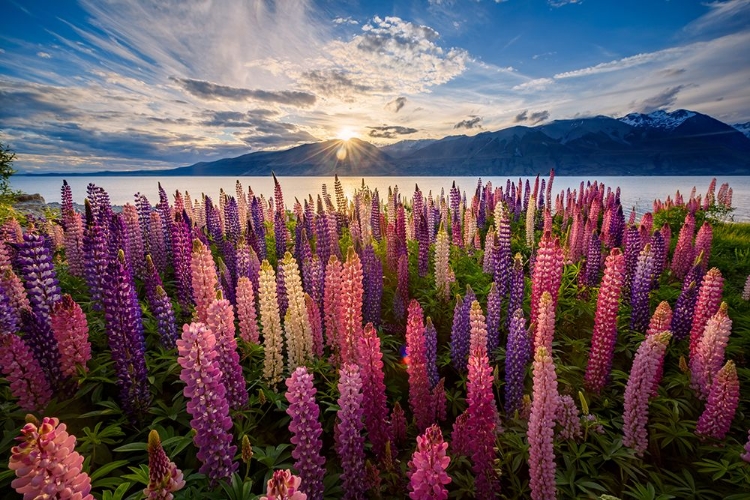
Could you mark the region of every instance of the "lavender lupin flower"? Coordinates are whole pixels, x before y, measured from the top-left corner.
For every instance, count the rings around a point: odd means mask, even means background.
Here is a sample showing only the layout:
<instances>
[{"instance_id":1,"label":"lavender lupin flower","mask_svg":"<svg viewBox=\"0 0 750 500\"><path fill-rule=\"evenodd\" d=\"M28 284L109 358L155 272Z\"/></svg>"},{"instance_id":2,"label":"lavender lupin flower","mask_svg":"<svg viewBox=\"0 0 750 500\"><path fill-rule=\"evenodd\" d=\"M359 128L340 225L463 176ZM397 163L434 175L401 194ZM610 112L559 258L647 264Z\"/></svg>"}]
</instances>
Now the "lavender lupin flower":
<instances>
[{"instance_id":1,"label":"lavender lupin flower","mask_svg":"<svg viewBox=\"0 0 750 500\"><path fill-rule=\"evenodd\" d=\"M188 400L187 409L192 416L191 427L196 431L193 439L199 450L197 456L202 463L200 472L206 474L213 485L230 477L238 468L238 463L232 461L237 449L232 443L232 423L229 413L229 406L225 396L225 389L222 383L222 374L218 364L216 348L216 339L212 331L201 323L184 324L182 338L177 341L178 353L178 362L182 368L180 378L186 385L183 391Z\"/></svg>"},{"instance_id":2,"label":"lavender lupin flower","mask_svg":"<svg viewBox=\"0 0 750 500\"><path fill-rule=\"evenodd\" d=\"M28 233L24 233L23 242L19 246L17 258L17 262L32 310L43 321L48 324L53 305L61 300L61 292L52 260L52 256L49 250L45 245L45 237Z\"/></svg>"},{"instance_id":3,"label":"lavender lupin flower","mask_svg":"<svg viewBox=\"0 0 750 500\"><path fill-rule=\"evenodd\" d=\"M216 340L215 349L217 353L216 361L222 373L222 383L226 389L225 394L230 407L235 410L240 409L247 405L248 397L245 381L240 363L235 336L234 314L233 307L229 301L221 298L220 292L216 298L207 309L207 326L214 334Z\"/></svg>"},{"instance_id":4,"label":"lavender lupin flower","mask_svg":"<svg viewBox=\"0 0 750 500\"><path fill-rule=\"evenodd\" d=\"M512 319L513 313L517 310L522 307L524 296L524 289L525 285L524 276L524 267L522 257L520 253L517 253L514 259L513 265L511 272L510 291L508 308L507 323L509 325Z\"/></svg>"},{"instance_id":5,"label":"lavender lupin flower","mask_svg":"<svg viewBox=\"0 0 750 500\"><path fill-rule=\"evenodd\" d=\"M491 284L490 292L487 297L487 315L486 319L487 333L487 347L488 355L492 356L493 351L498 347L500 342L499 333L501 318L502 299L499 286L496 281Z\"/></svg>"},{"instance_id":6,"label":"lavender lupin flower","mask_svg":"<svg viewBox=\"0 0 750 500\"><path fill-rule=\"evenodd\" d=\"M322 440L322 427L319 421L319 407L315 400L315 395L317 391L313 385L313 375L309 373L305 367L297 367L286 381L287 390L285 396L289 404L286 412L291 418L289 429L292 434L291 443L295 446L292 455L295 460L295 467L302 481L299 489L312 500L318 500L323 498L323 477L325 473L325 458L321 456Z\"/></svg>"},{"instance_id":7,"label":"lavender lupin flower","mask_svg":"<svg viewBox=\"0 0 750 500\"><path fill-rule=\"evenodd\" d=\"M511 414L522 407L525 371L530 358L531 339L525 325L523 310L519 308L512 314L506 348L505 367L506 386L505 391L505 407L506 413Z\"/></svg>"},{"instance_id":8,"label":"lavender lupin flower","mask_svg":"<svg viewBox=\"0 0 750 500\"><path fill-rule=\"evenodd\" d=\"M632 309L630 326L632 330L644 332L648 326L650 317L649 304L649 295L653 281L654 254L650 243L647 243L644 247L639 256L631 288L631 303Z\"/></svg>"},{"instance_id":9,"label":"lavender lupin flower","mask_svg":"<svg viewBox=\"0 0 750 500\"><path fill-rule=\"evenodd\" d=\"M437 363L437 332L430 317L427 317L424 331L425 341L427 371L431 389L437 385L439 378Z\"/></svg>"},{"instance_id":10,"label":"lavender lupin flower","mask_svg":"<svg viewBox=\"0 0 750 500\"><path fill-rule=\"evenodd\" d=\"M364 483L361 479L365 475L364 460L364 438L361 433L363 428L362 385L358 367L353 364L344 364L340 371L340 380L338 384L340 395L338 402L340 409L338 413L338 422L336 428L336 449L341 461L343 472L341 477L344 491L344 499L357 500L364 497L365 488Z\"/></svg>"},{"instance_id":11,"label":"lavender lupin flower","mask_svg":"<svg viewBox=\"0 0 750 500\"><path fill-rule=\"evenodd\" d=\"M689 336L692 327L693 317L698 296L698 290L701 277L700 269L701 269L699 258L685 277L683 284L681 293L676 302L674 308L671 326L671 330L676 340L682 340Z\"/></svg>"}]
</instances>

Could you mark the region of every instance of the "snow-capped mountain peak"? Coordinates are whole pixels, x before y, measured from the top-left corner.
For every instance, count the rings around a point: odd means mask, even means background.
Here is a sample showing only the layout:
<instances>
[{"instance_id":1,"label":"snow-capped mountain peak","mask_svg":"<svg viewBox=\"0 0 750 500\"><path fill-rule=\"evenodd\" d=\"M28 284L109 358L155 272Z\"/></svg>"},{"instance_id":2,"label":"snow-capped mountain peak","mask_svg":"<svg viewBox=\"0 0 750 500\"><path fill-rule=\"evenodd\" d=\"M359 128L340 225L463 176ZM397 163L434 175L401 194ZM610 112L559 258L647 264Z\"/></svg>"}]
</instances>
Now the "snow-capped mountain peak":
<instances>
[{"instance_id":1,"label":"snow-capped mountain peak","mask_svg":"<svg viewBox=\"0 0 750 500\"><path fill-rule=\"evenodd\" d=\"M733 129L734 128L745 135L746 137L750 138L750 122L746 122L748 123L740 123L732 125Z\"/></svg>"},{"instance_id":2,"label":"snow-capped mountain peak","mask_svg":"<svg viewBox=\"0 0 750 500\"><path fill-rule=\"evenodd\" d=\"M636 113L631 113L619 119L621 121L635 127L644 127L659 128L665 130L673 130L680 126L683 122L696 115L694 112L680 109L672 112L671 113L663 110L658 110L648 114Z\"/></svg>"}]
</instances>

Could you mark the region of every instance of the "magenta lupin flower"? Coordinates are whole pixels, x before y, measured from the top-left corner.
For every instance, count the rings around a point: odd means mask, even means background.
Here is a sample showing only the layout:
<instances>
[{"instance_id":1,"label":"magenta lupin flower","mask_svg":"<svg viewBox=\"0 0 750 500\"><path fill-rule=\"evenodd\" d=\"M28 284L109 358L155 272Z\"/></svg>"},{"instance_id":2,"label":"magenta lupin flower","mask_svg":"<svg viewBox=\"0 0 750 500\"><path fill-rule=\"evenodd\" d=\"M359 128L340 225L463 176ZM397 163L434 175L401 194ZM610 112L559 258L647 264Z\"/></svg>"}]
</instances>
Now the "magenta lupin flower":
<instances>
[{"instance_id":1,"label":"magenta lupin flower","mask_svg":"<svg viewBox=\"0 0 750 500\"><path fill-rule=\"evenodd\" d=\"M294 475L288 470L278 470L274 471L272 478L267 481L267 490L265 495L260 497L259 500L307 500L307 495L300 490L301 482L301 478Z\"/></svg>"},{"instance_id":2,"label":"magenta lupin flower","mask_svg":"<svg viewBox=\"0 0 750 500\"><path fill-rule=\"evenodd\" d=\"M248 403L248 396L245 381L240 363L235 336L234 314L232 304L227 300L221 298L220 293L218 298L212 302L207 311L207 326L214 333L216 340L217 361L222 374L222 383L226 390L226 397L230 407L235 410L243 408Z\"/></svg>"},{"instance_id":3,"label":"magenta lupin flower","mask_svg":"<svg viewBox=\"0 0 750 500\"><path fill-rule=\"evenodd\" d=\"M343 472L341 476L344 493L343 499L357 500L364 497L365 486L362 480L365 474L364 459L364 438L361 432L363 428L362 387L362 382L357 365L353 364L344 364L340 370L340 376L338 387L340 394L338 401L339 408L338 415L338 422L336 426L336 449L341 461Z\"/></svg>"},{"instance_id":4,"label":"magenta lupin flower","mask_svg":"<svg viewBox=\"0 0 750 500\"><path fill-rule=\"evenodd\" d=\"M691 385L701 399L707 398L711 389L714 377L724 362L725 353L732 327L732 321L727 315L728 305L723 301L716 314L709 319L703 333L690 357Z\"/></svg>"},{"instance_id":5,"label":"magenta lupin flower","mask_svg":"<svg viewBox=\"0 0 750 500\"><path fill-rule=\"evenodd\" d=\"M694 214L687 212L683 225L680 230L672 261L671 268L673 272L678 279L683 279L689 270L696 255L694 251L693 242L693 237L695 229L695 223Z\"/></svg>"},{"instance_id":6,"label":"magenta lupin flower","mask_svg":"<svg viewBox=\"0 0 750 500\"><path fill-rule=\"evenodd\" d=\"M89 331L86 317L81 308L72 298L69 294L65 294L60 302L56 303L51 314L51 327L58 344L60 356L61 369L64 377L76 375L77 366L81 366L87 372L86 364L91 357L91 345L89 341Z\"/></svg>"},{"instance_id":7,"label":"magenta lupin flower","mask_svg":"<svg viewBox=\"0 0 750 500\"><path fill-rule=\"evenodd\" d=\"M711 225L705 221L698 231L696 235L694 249L694 254L695 256L703 254L702 267L703 272L705 272L707 268L711 252L711 247L713 232Z\"/></svg>"},{"instance_id":8,"label":"magenta lupin flower","mask_svg":"<svg viewBox=\"0 0 750 500\"><path fill-rule=\"evenodd\" d=\"M218 283L216 268L209 247L197 239L193 241L193 250L191 260L192 286L197 318L199 322L205 323L207 319L207 312L209 305L215 300Z\"/></svg>"},{"instance_id":9,"label":"magenta lupin flower","mask_svg":"<svg viewBox=\"0 0 750 500\"><path fill-rule=\"evenodd\" d=\"M444 441L440 428L434 424L426 430L424 434L417 437L417 447L408 465L409 469L408 474L410 482L409 487L409 497L413 500L447 500L448 492L444 485L451 483L451 477L445 472L451 460L447 455L448 443Z\"/></svg>"},{"instance_id":10,"label":"magenta lupin flower","mask_svg":"<svg viewBox=\"0 0 750 500\"><path fill-rule=\"evenodd\" d=\"M714 267L707 272L704 276L701 284L692 319L692 325L690 333L690 350L691 356L693 356L708 321L719 309L721 302L724 280L719 269Z\"/></svg>"},{"instance_id":11,"label":"magenta lupin flower","mask_svg":"<svg viewBox=\"0 0 750 500\"><path fill-rule=\"evenodd\" d=\"M413 299L409 304L406 333L407 370L409 378L409 404L415 419L418 430L422 432L434 422L434 415L431 406L426 402L430 401L430 386L427 365L425 340L422 308L417 300Z\"/></svg>"},{"instance_id":12,"label":"magenta lupin flower","mask_svg":"<svg viewBox=\"0 0 750 500\"><path fill-rule=\"evenodd\" d=\"M340 360L339 345L339 330L340 330L338 310L341 297L339 290L341 279L342 266L340 261L332 254L326 267L324 291L324 320L326 343L332 350L332 356L334 364L339 364Z\"/></svg>"},{"instance_id":13,"label":"magenta lupin flower","mask_svg":"<svg viewBox=\"0 0 750 500\"><path fill-rule=\"evenodd\" d=\"M482 354L487 355L487 330L485 318L481 306L477 300L473 300L470 307L470 343L469 348L471 353L472 351L479 350Z\"/></svg>"},{"instance_id":14,"label":"magenta lupin flower","mask_svg":"<svg viewBox=\"0 0 750 500\"><path fill-rule=\"evenodd\" d=\"M617 315L620 297L624 279L625 264L624 257L619 248L613 248L605 262L605 272L598 294L591 348L585 378L586 388L595 393L600 392L606 384L610 373L617 333Z\"/></svg>"},{"instance_id":15,"label":"magenta lupin flower","mask_svg":"<svg viewBox=\"0 0 750 500\"><path fill-rule=\"evenodd\" d=\"M554 304L551 295L545 290L540 299L540 303L537 309L538 311L537 322L534 326L534 333L532 351L530 352L535 352L538 346L543 345L547 348L547 351L551 353L555 327L555 315Z\"/></svg>"},{"instance_id":16,"label":"magenta lupin flower","mask_svg":"<svg viewBox=\"0 0 750 500\"><path fill-rule=\"evenodd\" d=\"M495 453L494 449L497 418L497 410L492 390L493 380L492 369L485 351L477 347L470 352L468 364L467 399L467 415L466 430L469 441L466 445L472 461L472 468L475 478L475 497L481 499L487 499L494 498L496 493L499 489L498 479L494 467Z\"/></svg>"},{"instance_id":17,"label":"magenta lupin flower","mask_svg":"<svg viewBox=\"0 0 750 500\"><path fill-rule=\"evenodd\" d=\"M178 362L182 368L180 378L186 385L182 392L188 398L187 409L192 417L191 426L195 431L193 439L198 449L197 457L202 463L200 472L207 475L213 486L219 481L229 478L239 465L233 461L237 446L232 445L232 423L229 413L229 405L225 396L225 390L222 380L222 375L217 358L216 337L203 323L192 323L184 325L181 339L177 340L178 354Z\"/></svg>"},{"instance_id":18,"label":"magenta lupin flower","mask_svg":"<svg viewBox=\"0 0 750 500\"><path fill-rule=\"evenodd\" d=\"M383 460L387 443L390 439L390 433L388 425L388 414L386 388L384 381L384 375L380 340L372 324L368 323L365 327L362 336L358 339L357 363L360 367L360 374L362 379L363 403L365 423L369 438L372 443L374 452L379 459Z\"/></svg>"},{"instance_id":19,"label":"magenta lupin flower","mask_svg":"<svg viewBox=\"0 0 750 500\"><path fill-rule=\"evenodd\" d=\"M549 232L545 232L541 240L536 254L536 258L532 278L531 315L531 323L537 323L537 318L539 311L540 299L545 291L550 293L553 305L553 310L556 308L557 300L562 277L562 272L564 260L558 237L553 239Z\"/></svg>"},{"instance_id":20,"label":"magenta lupin flower","mask_svg":"<svg viewBox=\"0 0 750 500\"><path fill-rule=\"evenodd\" d=\"M149 482L143 493L147 500L172 500L174 497L173 493L183 488L185 484L182 471L176 467L175 463L170 461L163 448L161 442L158 432L151 429L148 439L149 469Z\"/></svg>"},{"instance_id":21,"label":"magenta lupin flower","mask_svg":"<svg viewBox=\"0 0 750 500\"><path fill-rule=\"evenodd\" d=\"M718 371L713 381L704 412L700 416L696 425L696 434L703 437L708 437L720 440L724 438L729 431L739 403L739 382L736 367L734 361L730 360Z\"/></svg>"},{"instance_id":22,"label":"magenta lupin flower","mask_svg":"<svg viewBox=\"0 0 750 500\"><path fill-rule=\"evenodd\" d=\"M533 395L527 433L529 445L529 456L531 499L536 500L547 500L556 498L555 472L556 468L553 444L555 421L559 396L557 390L557 381L554 363L545 346L541 345L536 349L533 367Z\"/></svg>"},{"instance_id":23,"label":"magenta lupin flower","mask_svg":"<svg viewBox=\"0 0 750 500\"><path fill-rule=\"evenodd\" d=\"M291 443L295 446L292 455L295 460L295 468L299 473L302 482L299 489L303 492L312 500L323 499L323 477L325 473L325 459L321 454L322 442L321 438L322 427L319 421L319 407L315 400L316 389L313 385L313 375L309 373L305 367L297 367L286 381L287 391L285 396L289 404L286 412L291 418L289 429L292 434Z\"/></svg>"},{"instance_id":24,"label":"magenta lupin flower","mask_svg":"<svg viewBox=\"0 0 750 500\"><path fill-rule=\"evenodd\" d=\"M83 470L84 457L74 450L76 437L66 432L66 424L61 424L57 418L44 417L41 423L35 420L26 424L21 430L21 436L15 439L21 443L11 448L11 457L8 465L9 469L15 471L16 478L10 483L16 492L23 495L23 500L42 499L59 499L92 500L90 478Z\"/></svg>"},{"instance_id":25,"label":"magenta lupin flower","mask_svg":"<svg viewBox=\"0 0 750 500\"><path fill-rule=\"evenodd\" d=\"M0 369L10 385L11 394L18 399L19 408L29 411L40 411L45 407L52 397L52 391L49 383L42 370L41 366L34 356L30 348L21 337L10 333L2 333L0 337Z\"/></svg>"},{"instance_id":26,"label":"magenta lupin flower","mask_svg":"<svg viewBox=\"0 0 750 500\"><path fill-rule=\"evenodd\" d=\"M662 332L646 337L637 350L625 391L624 400L624 409L623 444L635 450L637 456L642 456L648 446L648 405L653 392L653 387L658 384L657 373L660 365L663 361L668 342L672 336L670 332Z\"/></svg>"},{"instance_id":27,"label":"magenta lupin flower","mask_svg":"<svg viewBox=\"0 0 750 500\"><path fill-rule=\"evenodd\" d=\"M645 336L651 336L665 331L669 331L672 319L672 311L668 302L662 301L657 307L650 321L649 327ZM663 358L662 358L654 378L654 383L651 395L654 398L657 394L658 384L661 380L663 376Z\"/></svg>"}]
</instances>

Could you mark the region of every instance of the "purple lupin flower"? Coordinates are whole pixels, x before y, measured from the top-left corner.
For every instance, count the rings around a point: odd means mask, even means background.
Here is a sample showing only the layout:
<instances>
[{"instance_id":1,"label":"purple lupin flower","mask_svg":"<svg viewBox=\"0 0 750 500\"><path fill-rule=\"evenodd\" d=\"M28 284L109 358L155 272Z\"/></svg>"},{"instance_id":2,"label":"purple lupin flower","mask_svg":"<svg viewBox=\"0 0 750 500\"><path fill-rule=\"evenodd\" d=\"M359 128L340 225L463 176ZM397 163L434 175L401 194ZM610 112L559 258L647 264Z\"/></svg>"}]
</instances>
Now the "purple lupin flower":
<instances>
[{"instance_id":1,"label":"purple lupin flower","mask_svg":"<svg viewBox=\"0 0 750 500\"><path fill-rule=\"evenodd\" d=\"M371 199L370 223L372 230L372 236L376 241L380 242L382 236L380 222L380 203L378 191L376 188Z\"/></svg>"},{"instance_id":2,"label":"purple lupin flower","mask_svg":"<svg viewBox=\"0 0 750 500\"><path fill-rule=\"evenodd\" d=\"M636 354L625 391L625 410L623 415L624 423L623 430L624 434L623 441L624 445L634 449L638 456L642 456L648 446L648 404L653 392L654 382L671 336L671 332L665 331L647 337L641 344Z\"/></svg>"},{"instance_id":3,"label":"purple lupin flower","mask_svg":"<svg viewBox=\"0 0 750 500\"><path fill-rule=\"evenodd\" d=\"M336 450L340 458L343 471L341 477L344 494L343 499L357 500L364 497L365 485L361 478L365 476L364 459L364 438L361 432L363 428L362 387L362 382L357 364L344 364L340 370L340 376L338 387L340 393L338 419L336 426Z\"/></svg>"},{"instance_id":4,"label":"purple lupin flower","mask_svg":"<svg viewBox=\"0 0 750 500\"><path fill-rule=\"evenodd\" d=\"M556 419L561 428L558 435L561 439L572 440L578 440L582 437L581 420L581 416L573 398L569 395L560 395L558 402L558 409Z\"/></svg>"},{"instance_id":5,"label":"purple lupin flower","mask_svg":"<svg viewBox=\"0 0 750 500\"><path fill-rule=\"evenodd\" d=\"M597 286L599 282L600 269L601 265L601 244L598 233L595 231L592 233L585 264L585 270L583 276L583 281L584 285L591 287Z\"/></svg>"},{"instance_id":6,"label":"purple lupin flower","mask_svg":"<svg viewBox=\"0 0 750 500\"><path fill-rule=\"evenodd\" d=\"M635 225L630 225L627 229L625 235L625 247L624 251L625 261L625 275L623 287L627 298L629 296L638 261L638 258L642 249L640 236L638 229Z\"/></svg>"},{"instance_id":7,"label":"purple lupin flower","mask_svg":"<svg viewBox=\"0 0 750 500\"><path fill-rule=\"evenodd\" d=\"M24 233L23 242L19 245L17 259L20 276L23 280L32 312L39 316L40 320L48 324L53 305L61 300L61 292L52 260L52 256L49 250L45 245L45 237L29 233Z\"/></svg>"},{"instance_id":8,"label":"purple lupin flower","mask_svg":"<svg viewBox=\"0 0 750 500\"><path fill-rule=\"evenodd\" d=\"M696 434L703 437L708 437L719 440L723 439L729 431L739 403L740 389L736 367L734 361L730 360L718 371L713 381L704 412L700 416L696 425Z\"/></svg>"},{"instance_id":9,"label":"purple lupin flower","mask_svg":"<svg viewBox=\"0 0 750 500\"><path fill-rule=\"evenodd\" d=\"M493 282L487 297L487 315L486 319L487 335L487 350L490 357L493 351L498 347L500 342L499 331L501 320L502 297L497 282Z\"/></svg>"},{"instance_id":10,"label":"purple lupin flower","mask_svg":"<svg viewBox=\"0 0 750 500\"><path fill-rule=\"evenodd\" d=\"M167 251L164 230L161 218L158 212L154 211L150 213L148 236L150 254L159 273L164 273L167 265Z\"/></svg>"},{"instance_id":11,"label":"purple lupin flower","mask_svg":"<svg viewBox=\"0 0 750 500\"><path fill-rule=\"evenodd\" d=\"M185 221L185 215L178 213L175 217L175 219L170 225L172 248L172 258L175 276L177 292L177 299L183 310L187 310L192 302L192 278L191 271L192 243L190 231L188 225Z\"/></svg>"},{"instance_id":12,"label":"purple lupin flower","mask_svg":"<svg viewBox=\"0 0 750 500\"><path fill-rule=\"evenodd\" d=\"M466 302L470 298L468 291L464 300L458 294L456 297L456 304L454 308L454 312L450 344L452 365L458 370L465 371L469 351L470 329L469 308L465 307Z\"/></svg>"},{"instance_id":13,"label":"purple lupin flower","mask_svg":"<svg viewBox=\"0 0 750 500\"><path fill-rule=\"evenodd\" d=\"M219 295L209 306L207 312L207 326L214 334L216 340L215 349L217 353L216 361L222 373L222 383L226 389L225 395L230 407L236 410L240 409L247 405L248 396L237 349L235 334L234 314L233 307L229 301Z\"/></svg>"},{"instance_id":14,"label":"purple lupin flower","mask_svg":"<svg viewBox=\"0 0 750 500\"><path fill-rule=\"evenodd\" d=\"M437 332L430 317L427 317L426 321L424 334L425 338L426 358L428 377L430 384L430 388L433 388L438 384L439 378L437 363Z\"/></svg>"},{"instance_id":15,"label":"purple lupin flower","mask_svg":"<svg viewBox=\"0 0 750 500\"><path fill-rule=\"evenodd\" d=\"M294 446L292 456L295 460L295 467L302 481L299 489L306 494L310 500L319 500L323 498L323 479L325 472L325 458L321 456L322 442L321 438L322 427L319 421L319 407L315 400L316 389L313 384L313 375L309 373L305 367L297 367L286 381L287 390L285 396L289 404L286 412L291 418L289 429L292 434L291 442Z\"/></svg>"},{"instance_id":16,"label":"purple lupin flower","mask_svg":"<svg viewBox=\"0 0 750 500\"><path fill-rule=\"evenodd\" d=\"M281 187L274 173L272 173L274 184L274 198L276 209L274 213L274 228L276 251L277 259L281 260L286 252L287 250L287 239L286 216L285 209Z\"/></svg>"},{"instance_id":17,"label":"purple lupin flower","mask_svg":"<svg viewBox=\"0 0 750 500\"><path fill-rule=\"evenodd\" d=\"M85 201L86 215L86 226L84 230L83 248L84 260L84 276L90 293L93 306L95 310L100 310L102 306L102 282L105 278L109 260L106 235L101 224L95 216L91 205L87 197Z\"/></svg>"},{"instance_id":18,"label":"purple lupin flower","mask_svg":"<svg viewBox=\"0 0 750 500\"><path fill-rule=\"evenodd\" d=\"M675 304L671 325L671 330L676 340L682 340L689 336L692 326L698 294L699 284L702 278L700 260L699 258L685 277L680 295Z\"/></svg>"},{"instance_id":19,"label":"purple lupin flower","mask_svg":"<svg viewBox=\"0 0 750 500\"><path fill-rule=\"evenodd\" d=\"M530 358L531 346L531 340L525 325L525 320L522 309L518 308L511 316L506 347L505 368L505 407L506 413L511 414L522 407L525 371Z\"/></svg>"},{"instance_id":20,"label":"purple lupin flower","mask_svg":"<svg viewBox=\"0 0 750 500\"><path fill-rule=\"evenodd\" d=\"M259 198L253 196L251 204L251 214L252 230L248 230L248 242L255 251L258 256L259 260L266 259L267 255L266 249L265 230L262 204Z\"/></svg>"},{"instance_id":21,"label":"purple lupin flower","mask_svg":"<svg viewBox=\"0 0 750 500\"><path fill-rule=\"evenodd\" d=\"M369 438L372 443L374 452L379 459L385 458L386 452L386 446L391 437L388 422L388 414L386 390L385 384L380 340L372 324L368 323L363 330L363 335L358 339L357 348L357 364L361 367L360 372L362 379L363 404L365 423Z\"/></svg>"},{"instance_id":22,"label":"purple lupin flower","mask_svg":"<svg viewBox=\"0 0 750 500\"><path fill-rule=\"evenodd\" d=\"M494 281L498 284L500 297L504 297L508 294L511 281L511 276L513 261L511 250L511 226L508 211L502 202L498 202L495 209L496 219L495 223L497 227L497 243L495 247L495 266Z\"/></svg>"},{"instance_id":23,"label":"purple lupin flower","mask_svg":"<svg viewBox=\"0 0 750 500\"><path fill-rule=\"evenodd\" d=\"M229 406L225 396L225 389L222 383L222 374L218 365L215 335L202 323L184 324L181 340L177 340L178 354L178 362L182 368L180 378L186 385L183 391L188 400L187 409L192 417L191 426L195 431L193 439L198 449L197 457L202 463L200 472L207 475L214 486L218 481L227 479L238 469L238 463L233 461L237 446L232 445L232 423L229 413Z\"/></svg>"},{"instance_id":24,"label":"purple lupin flower","mask_svg":"<svg viewBox=\"0 0 750 500\"><path fill-rule=\"evenodd\" d=\"M371 322L375 326L380 325L381 319L381 302L383 290L383 272L382 263L375 253L371 245L367 245L362 252L363 284L364 293L363 302L363 321L365 324Z\"/></svg>"},{"instance_id":25,"label":"purple lupin flower","mask_svg":"<svg viewBox=\"0 0 750 500\"><path fill-rule=\"evenodd\" d=\"M658 284L659 279L665 268L665 261L667 249L662 233L660 231L656 231L653 235L651 241L654 262L653 267L653 279L652 288L655 288Z\"/></svg>"},{"instance_id":26,"label":"purple lupin flower","mask_svg":"<svg viewBox=\"0 0 750 500\"><path fill-rule=\"evenodd\" d=\"M169 349L175 348L177 336L177 329L175 316L171 300L162 286L157 286L155 292L155 299L152 305L152 311L157 321L157 325L160 341L164 348Z\"/></svg>"},{"instance_id":27,"label":"purple lupin flower","mask_svg":"<svg viewBox=\"0 0 750 500\"><path fill-rule=\"evenodd\" d=\"M510 285L507 321L508 326L512 320L513 312L522 307L524 296L524 289L525 285L524 274L524 267L522 257L520 253L516 253L510 275Z\"/></svg>"},{"instance_id":28,"label":"purple lupin flower","mask_svg":"<svg viewBox=\"0 0 750 500\"><path fill-rule=\"evenodd\" d=\"M409 306L406 330L406 340L407 366L409 385L409 404L414 415L417 427L420 433L435 421L434 407L426 402L431 401L430 384L428 369L428 360L426 350L425 328L423 322L423 310L416 299L412 299Z\"/></svg>"},{"instance_id":29,"label":"purple lupin flower","mask_svg":"<svg viewBox=\"0 0 750 500\"><path fill-rule=\"evenodd\" d=\"M649 302L649 295L653 281L654 254L650 243L647 243L640 253L631 289L631 298L630 302L632 308L630 328L644 334L648 326L650 317Z\"/></svg>"},{"instance_id":30,"label":"purple lupin flower","mask_svg":"<svg viewBox=\"0 0 750 500\"><path fill-rule=\"evenodd\" d=\"M145 342L140 307L132 278L128 273L123 252L121 251L116 259L108 268L103 300L106 331L113 361L119 389L120 402L127 414L133 419L141 415L148 409L151 397L149 389L145 356Z\"/></svg>"}]
</instances>

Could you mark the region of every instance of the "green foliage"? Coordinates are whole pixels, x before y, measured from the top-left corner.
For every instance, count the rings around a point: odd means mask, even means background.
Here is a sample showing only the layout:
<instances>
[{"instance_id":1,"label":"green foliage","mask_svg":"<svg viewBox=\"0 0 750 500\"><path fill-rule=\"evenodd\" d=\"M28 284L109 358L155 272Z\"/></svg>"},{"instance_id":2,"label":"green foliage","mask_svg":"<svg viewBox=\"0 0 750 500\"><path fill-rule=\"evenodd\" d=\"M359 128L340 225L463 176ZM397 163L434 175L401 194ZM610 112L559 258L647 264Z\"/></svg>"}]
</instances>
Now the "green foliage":
<instances>
[{"instance_id":1,"label":"green foliage","mask_svg":"<svg viewBox=\"0 0 750 500\"><path fill-rule=\"evenodd\" d=\"M15 158L15 152L12 151L8 145L0 143L0 197L6 197L12 194L10 187L10 177L16 172L13 168L13 162Z\"/></svg>"}]
</instances>

